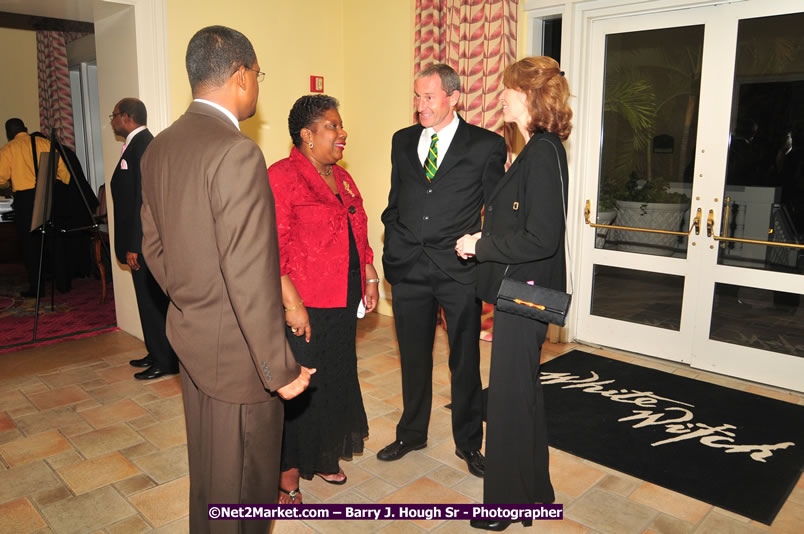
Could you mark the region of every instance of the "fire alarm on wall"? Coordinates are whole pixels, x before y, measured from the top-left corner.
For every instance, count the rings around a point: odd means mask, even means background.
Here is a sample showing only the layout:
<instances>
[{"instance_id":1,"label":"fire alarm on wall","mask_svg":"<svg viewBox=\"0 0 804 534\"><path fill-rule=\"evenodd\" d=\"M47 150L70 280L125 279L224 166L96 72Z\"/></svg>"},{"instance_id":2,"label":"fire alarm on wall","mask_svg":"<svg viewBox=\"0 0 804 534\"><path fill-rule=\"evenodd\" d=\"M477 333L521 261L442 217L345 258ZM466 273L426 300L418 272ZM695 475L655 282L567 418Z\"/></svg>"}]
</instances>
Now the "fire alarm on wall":
<instances>
[{"instance_id":1,"label":"fire alarm on wall","mask_svg":"<svg viewBox=\"0 0 804 534\"><path fill-rule=\"evenodd\" d=\"M310 76L310 91L312 92L323 93L324 89L324 80L323 76Z\"/></svg>"}]
</instances>

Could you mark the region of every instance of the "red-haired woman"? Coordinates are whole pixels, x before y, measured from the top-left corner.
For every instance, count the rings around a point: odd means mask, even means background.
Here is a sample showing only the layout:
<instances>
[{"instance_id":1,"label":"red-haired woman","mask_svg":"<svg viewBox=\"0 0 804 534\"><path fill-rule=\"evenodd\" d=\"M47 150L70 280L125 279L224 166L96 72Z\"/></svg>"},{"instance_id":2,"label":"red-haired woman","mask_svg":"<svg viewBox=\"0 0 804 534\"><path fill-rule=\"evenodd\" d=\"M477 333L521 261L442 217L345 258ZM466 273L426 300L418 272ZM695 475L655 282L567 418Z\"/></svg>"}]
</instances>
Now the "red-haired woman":
<instances>
[{"instance_id":1,"label":"red-haired woman","mask_svg":"<svg viewBox=\"0 0 804 534\"><path fill-rule=\"evenodd\" d=\"M572 112L568 105L569 87L556 61L548 57L529 57L510 65L504 73L504 90L501 97L505 122L516 124L527 144L487 200L484 224L481 233L463 236L456 242L456 252L463 258L474 256L478 262L478 293L484 301L494 304L503 276L559 290L565 290L565 215L567 192L567 161L562 143L570 133ZM555 497L548 470L549 459L543 398L539 377L541 347L546 337L548 324L496 310L491 362L486 445L486 471L484 481L484 504L518 504L551 503ZM471 526L487 530L505 530L511 521L471 520Z\"/></svg>"}]
</instances>

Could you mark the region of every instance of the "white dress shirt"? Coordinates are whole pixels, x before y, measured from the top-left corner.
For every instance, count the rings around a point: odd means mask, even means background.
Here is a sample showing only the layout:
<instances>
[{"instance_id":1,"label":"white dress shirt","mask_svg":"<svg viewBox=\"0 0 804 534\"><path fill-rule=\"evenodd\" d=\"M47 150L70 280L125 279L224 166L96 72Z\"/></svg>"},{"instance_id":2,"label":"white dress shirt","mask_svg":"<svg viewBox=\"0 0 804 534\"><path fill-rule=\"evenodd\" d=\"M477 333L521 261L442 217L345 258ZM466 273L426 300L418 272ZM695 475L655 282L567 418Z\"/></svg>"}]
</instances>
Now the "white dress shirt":
<instances>
[{"instance_id":1,"label":"white dress shirt","mask_svg":"<svg viewBox=\"0 0 804 534\"><path fill-rule=\"evenodd\" d=\"M437 153L437 158L436 167L439 167L450 146L460 122L456 112L453 111L453 120L438 132ZM418 150L419 159L424 167L432 139L432 135L437 132L431 127L423 128L418 145Z\"/></svg>"},{"instance_id":2,"label":"white dress shirt","mask_svg":"<svg viewBox=\"0 0 804 534\"><path fill-rule=\"evenodd\" d=\"M131 131L127 136L123 146L121 150L121 157L125 150L130 144L134 137L140 132L146 129L148 127L144 125Z\"/></svg>"},{"instance_id":3,"label":"white dress shirt","mask_svg":"<svg viewBox=\"0 0 804 534\"><path fill-rule=\"evenodd\" d=\"M203 99L197 98L193 102L198 102L206 104L215 108L224 113L232 122L239 131L239 122L235 116L227 109L220 105L214 102Z\"/></svg>"}]
</instances>

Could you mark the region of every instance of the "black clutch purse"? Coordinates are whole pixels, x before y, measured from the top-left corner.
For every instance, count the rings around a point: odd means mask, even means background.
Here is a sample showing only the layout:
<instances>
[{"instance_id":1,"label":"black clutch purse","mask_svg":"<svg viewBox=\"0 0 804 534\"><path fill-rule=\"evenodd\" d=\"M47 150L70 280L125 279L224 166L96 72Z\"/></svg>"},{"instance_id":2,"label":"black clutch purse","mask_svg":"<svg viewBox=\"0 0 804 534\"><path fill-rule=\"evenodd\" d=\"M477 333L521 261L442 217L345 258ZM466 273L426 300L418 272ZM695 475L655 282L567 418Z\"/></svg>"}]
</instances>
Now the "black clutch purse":
<instances>
[{"instance_id":1,"label":"black clutch purse","mask_svg":"<svg viewBox=\"0 0 804 534\"><path fill-rule=\"evenodd\" d=\"M520 281L505 277L511 265L507 265L502 282L498 291L496 307L501 311L518 315L562 327L566 324L572 294L566 292L533 285ZM562 196L562 206L564 210L565 232L565 240L567 239L566 234L567 219L560 160L555 146L543 139L538 140L548 142L555 151L559 171L560 189ZM571 266L569 271L570 285L572 285ZM567 242L567 255L569 258L569 247ZM519 195L524 199L524 191Z\"/></svg>"},{"instance_id":2,"label":"black clutch purse","mask_svg":"<svg viewBox=\"0 0 804 534\"><path fill-rule=\"evenodd\" d=\"M498 291L496 307L501 311L518 315L547 323L555 324L562 327L566 325L567 315L571 300L571 294L564 292L530 284L509 278L504 278Z\"/></svg>"}]
</instances>

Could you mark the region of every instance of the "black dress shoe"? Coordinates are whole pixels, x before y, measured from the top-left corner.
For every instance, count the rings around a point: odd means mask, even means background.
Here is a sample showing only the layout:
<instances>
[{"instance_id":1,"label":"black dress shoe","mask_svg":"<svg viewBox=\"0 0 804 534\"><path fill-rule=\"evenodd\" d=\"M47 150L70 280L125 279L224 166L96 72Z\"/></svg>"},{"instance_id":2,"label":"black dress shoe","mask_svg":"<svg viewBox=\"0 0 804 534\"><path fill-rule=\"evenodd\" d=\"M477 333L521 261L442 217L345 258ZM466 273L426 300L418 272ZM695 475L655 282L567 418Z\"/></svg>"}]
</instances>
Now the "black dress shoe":
<instances>
[{"instance_id":1,"label":"black dress shoe","mask_svg":"<svg viewBox=\"0 0 804 534\"><path fill-rule=\"evenodd\" d=\"M149 354L144 357L140 359L135 359L130 361L129 364L134 367L143 368L147 368L153 366L153 360L150 354Z\"/></svg>"},{"instance_id":2,"label":"black dress shoe","mask_svg":"<svg viewBox=\"0 0 804 534\"><path fill-rule=\"evenodd\" d=\"M143 371L134 374L134 378L140 380L148 380L158 378L162 376L177 374L179 370L163 370L154 366L152 366L147 369Z\"/></svg>"},{"instance_id":3,"label":"black dress shoe","mask_svg":"<svg viewBox=\"0 0 804 534\"><path fill-rule=\"evenodd\" d=\"M397 440L385 447L377 453L377 459L383 461L394 461L399 459L411 451L422 449L426 447L426 442L415 444L404 442L400 440Z\"/></svg>"},{"instance_id":4,"label":"black dress shoe","mask_svg":"<svg viewBox=\"0 0 804 534\"><path fill-rule=\"evenodd\" d=\"M477 520L470 520L470 526L474 528L492 531L504 531L510 524L520 521L502 520L486 520L481 519ZM528 519L529 520L522 520L523 526L528 527L532 526L532 520Z\"/></svg>"},{"instance_id":5,"label":"black dress shoe","mask_svg":"<svg viewBox=\"0 0 804 534\"><path fill-rule=\"evenodd\" d=\"M478 477L484 477L485 471L485 458L479 450L467 451L456 448L455 454L466 462L470 473Z\"/></svg>"}]
</instances>

